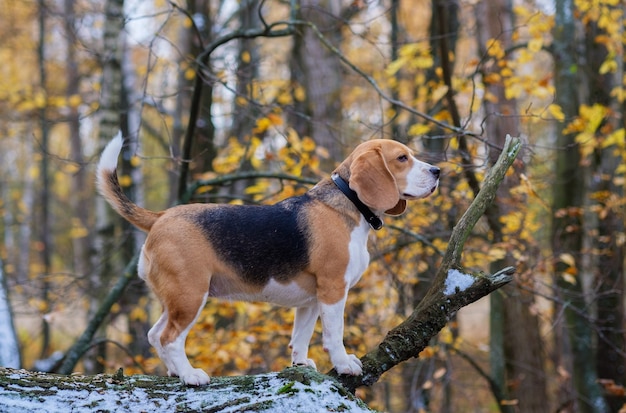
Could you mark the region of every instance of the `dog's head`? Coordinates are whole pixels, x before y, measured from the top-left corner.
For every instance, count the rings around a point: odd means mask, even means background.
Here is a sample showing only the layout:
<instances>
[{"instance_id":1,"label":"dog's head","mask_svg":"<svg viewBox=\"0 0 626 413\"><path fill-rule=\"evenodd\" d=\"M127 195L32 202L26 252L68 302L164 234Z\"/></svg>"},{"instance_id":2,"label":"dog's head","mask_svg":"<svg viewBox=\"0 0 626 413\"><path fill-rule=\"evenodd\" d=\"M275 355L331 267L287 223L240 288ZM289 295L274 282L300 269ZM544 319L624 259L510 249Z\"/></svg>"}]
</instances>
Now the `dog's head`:
<instances>
[{"instance_id":1,"label":"dog's head","mask_svg":"<svg viewBox=\"0 0 626 413\"><path fill-rule=\"evenodd\" d=\"M406 200L425 198L434 192L438 185L440 169L434 166L416 159L412 150L405 145L395 141L383 139L377 139L360 144L340 166L337 171L348 168L350 188L355 191L362 202L374 211L381 212L392 215L400 215L406 210Z\"/></svg>"}]
</instances>

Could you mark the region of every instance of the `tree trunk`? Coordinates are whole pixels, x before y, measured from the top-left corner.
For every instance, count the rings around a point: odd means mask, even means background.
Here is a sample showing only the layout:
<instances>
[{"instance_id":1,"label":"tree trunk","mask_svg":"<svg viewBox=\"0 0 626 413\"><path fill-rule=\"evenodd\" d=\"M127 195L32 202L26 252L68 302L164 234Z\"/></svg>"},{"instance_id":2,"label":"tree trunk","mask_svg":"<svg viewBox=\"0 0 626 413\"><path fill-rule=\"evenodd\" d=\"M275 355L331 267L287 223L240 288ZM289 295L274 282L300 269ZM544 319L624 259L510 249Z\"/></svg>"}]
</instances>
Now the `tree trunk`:
<instances>
[{"instance_id":1,"label":"tree trunk","mask_svg":"<svg viewBox=\"0 0 626 413\"><path fill-rule=\"evenodd\" d=\"M92 238L90 232L86 230L89 226L89 209L85 207L88 198L93 196L86 190L86 168L79 168L72 176L71 181L72 195L70 199L73 220L72 224L73 234L72 240L74 272L78 278L83 278L91 272L90 254L92 246ZM67 43L66 66L66 97L70 103L74 97L79 95L80 75L78 71L78 64L75 53L76 37L74 23L74 0L64 0L64 30ZM83 147L80 134L80 119L77 105L69 105L69 113L67 117L67 124L69 129L70 159L77 165L84 164L83 153Z\"/></svg>"},{"instance_id":2,"label":"tree trunk","mask_svg":"<svg viewBox=\"0 0 626 413\"><path fill-rule=\"evenodd\" d=\"M556 131L556 142L557 154L553 187L552 222L551 237L556 283L559 289L561 302L564 308L557 308L554 314L564 313L571 349L571 360L559 359L558 363L572 372L572 377L576 395L578 412L604 412L608 410L597 383L595 356L593 345L593 332L589 318L582 285L583 279L586 275L581 270L581 262L583 239L582 207L585 194L585 181L580 161L579 148L572 134L563 134L563 128L560 124ZM576 49L579 37L576 30L576 23L574 14L575 6L573 0L557 0L555 4L555 27L553 32L554 72L556 102L561 108L567 120L577 115L580 101L578 92L581 80L578 76L579 72L571 69L580 65ZM576 275L573 279L569 277L572 273Z\"/></svg>"},{"instance_id":3,"label":"tree trunk","mask_svg":"<svg viewBox=\"0 0 626 413\"><path fill-rule=\"evenodd\" d=\"M506 396L518 401L516 408L524 412L546 412L550 410L547 402L546 381L541 337L538 318L529 311L534 300L533 295L510 284L506 289L506 301L504 294L491 294L490 299L490 361L492 378L497 382ZM503 141L501 137L508 133L518 135L519 131L518 118L514 115L517 111L515 100L506 98L504 85L500 82L485 84L487 93L494 97L493 101L489 99L484 99L485 135L490 139L492 146L489 154L490 162L494 162L498 154L497 148L502 147ZM487 42L491 39L499 39L506 50L513 45L512 37L514 20L511 1L505 0L483 0L476 5L476 18L478 31L479 55L487 56ZM526 202L523 195L517 195L514 200L510 190L519 185L519 177L523 170L520 162L516 169L516 173L500 186L494 205L497 209L496 216L502 217L507 215L521 204ZM509 240L502 232L502 226L498 224L490 227L494 244L505 243ZM503 266L514 265L516 261L507 247L506 257L491 264L492 271ZM489 63L482 76L499 72L506 60ZM513 406L501 406L501 411L513 411Z\"/></svg>"},{"instance_id":4,"label":"tree trunk","mask_svg":"<svg viewBox=\"0 0 626 413\"><path fill-rule=\"evenodd\" d=\"M295 113L290 116L289 122L301 137L310 136L318 145L327 149L330 156L329 165L343 158L345 145L349 144L342 130L342 109L341 102L342 68L340 60L318 38L313 30L302 25L299 32L295 35L291 63L291 76L294 87L303 87L307 97L303 100L294 97ZM340 2L332 0L301 0L297 18L308 21L315 25L331 44L340 49L342 40L340 14Z\"/></svg>"},{"instance_id":5,"label":"tree trunk","mask_svg":"<svg viewBox=\"0 0 626 413\"><path fill-rule=\"evenodd\" d=\"M230 135L240 140L244 146L249 143L255 123L259 115L259 111L253 102L259 97L254 94L255 87L254 82L258 80L259 72L258 68L259 60L259 54L255 39L248 39L244 38L239 40L236 80L236 98L234 102L233 120ZM259 26L260 22L258 13L259 1L255 0L246 0L241 2L239 16L241 30L247 30ZM254 180L240 180L233 187L233 194L243 194L246 187L253 185ZM240 166L240 171L253 170L252 165L246 160ZM243 98L246 103L241 105L238 98Z\"/></svg>"},{"instance_id":6,"label":"tree trunk","mask_svg":"<svg viewBox=\"0 0 626 413\"><path fill-rule=\"evenodd\" d=\"M122 31L124 26L123 5L123 0L107 0L105 7L104 55L99 116L99 146L104 147L121 128L120 112L122 80L121 63L123 54ZM106 203L102 197L96 197L96 238L94 242L94 262L93 267L97 269L89 279L89 292L91 296L89 312L89 318L97 312L99 303L108 289L113 276L119 269L113 259L116 248L113 235L115 226L120 222L117 216ZM104 344L100 344L85 361L85 372L100 372L103 368L102 361L105 357Z\"/></svg>"},{"instance_id":7,"label":"tree trunk","mask_svg":"<svg viewBox=\"0 0 626 413\"><path fill-rule=\"evenodd\" d=\"M48 303L48 297L49 287L48 276L51 272L52 238L51 230L50 203L50 177L48 172L49 154L49 125L45 106L39 110L39 117L41 137L41 150L42 152L40 170L40 175L42 179L40 197L41 218L39 230L39 235L41 242L41 258L43 273L40 288L40 298L43 303ZM38 48L39 78L41 91L46 93L47 87L47 70L45 66L45 53L46 47L45 43L47 8L44 0L39 0L39 43ZM46 319L42 317L42 345L40 353L40 358L45 358L49 356L50 334L49 325Z\"/></svg>"},{"instance_id":8,"label":"tree trunk","mask_svg":"<svg viewBox=\"0 0 626 413\"><path fill-rule=\"evenodd\" d=\"M120 169L123 175L131 176L131 184L126 195L139 205L144 205L142 168L132 162L132 157L138 154L141 122L141 97L136 92L136 70L132 57L132 51L125 47L122 65L122 83L121 100L122 119L121 126L124 136L128 137L128 146L123 153ZM147 338L147 334L151 326L149 316L143 317L137 316L133 309L139 307L148 316L151 312L151 303L147 283L138 277L133 277L120 299L121 310L118 314L125 319L130 342L128 348L131 354L142 356L145 360L152 355L151 348ZM125 233L130 234L125 240L122 248L121 261L125 263L131 262L141 249L146 237L144 232L124 221L122 225Z\"/></svg>"},{"instance_id":9,"label":"tree trunk","mask_svg":"<svg viewBox=\"0 0 626 413\"><path fill-rule=\"evenodd\" d=\"M624 259L626 252L624 242L619 240L620 234L624 234L624 209L611 204L617 199L623 199L624 187L620 181L624 176L615 172L624 160L616 149L617 145L612 145L598 150L594 157L596 163L590 190L594 194L595 206L599 208L597 226L597 236L593 241L598 254L595 264L594 290L596 294L597 317L595 322L597 375L599 379L612 381L621 385L626 380L624 353L626 349L624 333L625 322L624 315ZM606 130L615 131L624 127L624 113L619 105L612 105L611 93L616 83L621 80L623 72L602 74L599 69L607 57L608 52L605 46L595 40L608 34L594 22L589 22L585 29L586 59L590 66L589 97L591 105L598 103L613 110L613 115L605 121ZM606 399L610 411L619 411L623 404L623 398L616 395L607 394ZM598 131L598 139L606 138L605 127Z\"/></svg>"},{"instance_id":10,"label":"tree trunk","mask_svg":"<svg viewBox=\"0 0 626 413\"><path fill-rule=\"evenodd\" d=\"M13 321L13 314L9 298L4 267L4 263L0 257L0 366L4 366L12 368L21 368L21 363L20 350L17 335Z\"/></svg>"}]
</instances>

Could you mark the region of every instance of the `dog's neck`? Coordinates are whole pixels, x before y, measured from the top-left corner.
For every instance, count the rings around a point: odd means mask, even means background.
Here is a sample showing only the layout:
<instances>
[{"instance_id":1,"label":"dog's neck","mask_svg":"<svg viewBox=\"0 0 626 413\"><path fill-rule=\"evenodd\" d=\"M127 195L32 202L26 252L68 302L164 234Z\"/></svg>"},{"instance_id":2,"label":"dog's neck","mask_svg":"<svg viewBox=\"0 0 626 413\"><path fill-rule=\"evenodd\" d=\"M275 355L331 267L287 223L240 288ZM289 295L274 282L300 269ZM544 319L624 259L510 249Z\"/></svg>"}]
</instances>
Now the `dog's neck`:
<instances>
[{"instance_id":1,"label":"dog's neck","mask_svg":"<svg viewBox=\"0 0 626 413\"><path fill-rule=\"evenodd\" d=\"M350 188L348 183L337 173L333 173L331 176L332 181L341 192L350 200L363 216L371 227L375 230L378 230L382 228L383 224L382 220L366 205L360 200L356 192Z\"/></svg>"}]
</instances>

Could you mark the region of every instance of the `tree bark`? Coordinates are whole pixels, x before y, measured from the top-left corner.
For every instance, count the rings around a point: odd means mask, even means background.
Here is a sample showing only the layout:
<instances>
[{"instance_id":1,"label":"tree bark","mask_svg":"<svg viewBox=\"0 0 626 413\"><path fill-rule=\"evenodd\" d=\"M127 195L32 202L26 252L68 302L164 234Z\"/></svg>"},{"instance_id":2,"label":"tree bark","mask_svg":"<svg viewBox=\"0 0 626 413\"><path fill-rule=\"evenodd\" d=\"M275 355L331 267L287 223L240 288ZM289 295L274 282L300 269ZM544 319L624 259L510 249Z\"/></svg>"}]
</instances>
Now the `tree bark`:
<instances>
[{"instance_id":1,"label":"tree bark","mask_svg":"<svg viewBox=\"0 0 626 413\"><path fill-rule=\"evenodd\" d=\"M329 165L343 158L345 139L342 129L341 93L342 81L342 68L340 60L326 45L321 42L317 34L309 27L302 25L295 35L291 63L291 77L294 87L303 87L307 98L303 100L294 95L295 108L289 122L301 137L310 136L318 146L326 148L330 154ZM340 48L342 39L341 30L342 23L339 18L340 12L340 2L332 0L301 0L297 18L311 22L333 47Z\"/></svg>"}]
</instances>

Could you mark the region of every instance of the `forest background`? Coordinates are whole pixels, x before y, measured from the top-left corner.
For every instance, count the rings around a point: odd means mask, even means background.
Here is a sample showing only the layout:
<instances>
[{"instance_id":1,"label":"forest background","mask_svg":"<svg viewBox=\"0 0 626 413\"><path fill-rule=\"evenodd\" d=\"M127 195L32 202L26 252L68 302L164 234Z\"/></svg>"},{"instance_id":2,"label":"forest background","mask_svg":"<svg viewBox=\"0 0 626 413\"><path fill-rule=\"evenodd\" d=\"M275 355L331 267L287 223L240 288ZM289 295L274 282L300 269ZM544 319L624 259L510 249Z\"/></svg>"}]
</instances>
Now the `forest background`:
<instances>
[{"instance_id":1,"label":"forest background","mask_svg":"<svg viewBox=\"0 0 626 413\"><path fill-rule=\"evenodd\" d=\"M42 0L17 2L1 0L0 153L0 272L2 276L0 365L58 372L62 354L76 341L110 289L131 264L144 236L118 219L95 193L93 171L100 150L119 129L130 141L122 156L121 183L135 201L157 211L179 202L270 203L304 191L327 174L358 142L378 138L395 139L414 147L422 160L438 164L443 170L440 190L428 200L413 202L406 216L386 219L386 226L371 236L372 265L350 295L346 316L346 346L358 354L367 352L412 311L429 286L454 223L478 191L486 169L496 160L507 133L523 138L524 150L465 247L464 266L486 272L509 265L517 267L515 282L460 312L422 354L387 373L376 385L357 392L372 407L391 412L454 411L587 412L619 411L624 405L625 355L624 334L624 182L626 147L624 116L624 4L616 0L379 0L275 0L103 1ZM214 375L259 373L287 367L292 311L267 305L210 301L186 345L193 363ZM145 336L161 308L136 276L112 308L76 371L165 374ZM329 368L317 331L310 351L322 372Z\"/></svg>"}]
</instances>

